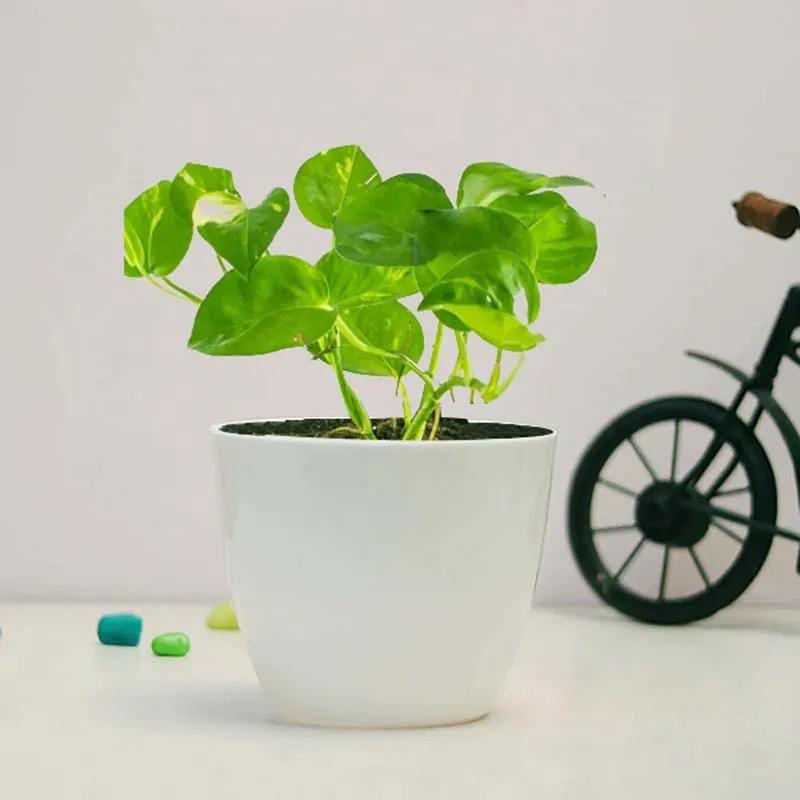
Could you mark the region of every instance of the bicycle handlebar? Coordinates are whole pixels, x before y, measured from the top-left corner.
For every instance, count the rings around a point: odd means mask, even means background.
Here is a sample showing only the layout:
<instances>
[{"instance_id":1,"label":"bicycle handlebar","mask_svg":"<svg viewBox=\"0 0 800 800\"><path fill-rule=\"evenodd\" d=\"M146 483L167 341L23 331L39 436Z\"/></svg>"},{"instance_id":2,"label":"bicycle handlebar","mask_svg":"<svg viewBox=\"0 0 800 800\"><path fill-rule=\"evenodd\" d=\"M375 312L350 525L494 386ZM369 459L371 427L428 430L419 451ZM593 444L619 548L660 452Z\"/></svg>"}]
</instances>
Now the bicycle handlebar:
<instances>
[{"instance_id":1,"label":"bicycle handlebar","mask_svg":"<svg viewBox=\"0 0 800 800\"><path fill-rule=\"evenodd\" d=\"M800 211L793 205L769 198L757 192L748 192L737 201L733 202L738 221L745 226L756 228L780 239L789 239L800 227Z\"/></svg>"}]
</instances>

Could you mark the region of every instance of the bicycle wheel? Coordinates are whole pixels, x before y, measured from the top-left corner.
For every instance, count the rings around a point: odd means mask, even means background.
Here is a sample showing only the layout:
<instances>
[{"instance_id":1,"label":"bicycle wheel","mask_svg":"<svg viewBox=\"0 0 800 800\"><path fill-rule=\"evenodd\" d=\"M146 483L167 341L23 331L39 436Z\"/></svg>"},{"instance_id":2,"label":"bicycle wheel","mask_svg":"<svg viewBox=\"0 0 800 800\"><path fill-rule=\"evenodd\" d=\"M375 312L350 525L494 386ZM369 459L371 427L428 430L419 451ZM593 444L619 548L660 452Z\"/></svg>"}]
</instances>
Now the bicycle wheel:
<instances>
[{"instance_id":1,"label":"bicycle wheel","mask_svg":"<svg viewBox=\"0 0 800 800\"><path fill-rule=\"evenodd\" d=\"M571 548L583 576L602 600L632 618L655 624L683 624L706 618L736 600L751 583L768 556L773 536L687 507L685 501L713 500L715 504L738 502L739 508L725 507L759 521L775 523L778 499L773 471L761 444L750 429L737 416L722 427L727 411L721 405L697 397L673 397L655 400L629 410L608 425L587 449L577 468L570 491L568 521ZM681 484L715 434L721 435L722 448L695 485Z\"/></svg>"}]
</instances>

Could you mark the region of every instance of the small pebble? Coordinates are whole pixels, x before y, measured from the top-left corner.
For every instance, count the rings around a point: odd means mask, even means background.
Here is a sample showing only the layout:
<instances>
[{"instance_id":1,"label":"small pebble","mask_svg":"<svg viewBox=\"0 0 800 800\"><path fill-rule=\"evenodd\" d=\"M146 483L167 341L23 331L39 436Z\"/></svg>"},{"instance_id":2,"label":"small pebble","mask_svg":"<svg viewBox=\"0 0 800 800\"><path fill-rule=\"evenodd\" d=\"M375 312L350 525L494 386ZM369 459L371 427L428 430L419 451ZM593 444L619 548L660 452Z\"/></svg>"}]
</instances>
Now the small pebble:
<instances>
[{"instance_id":1,"label":"small pebble","mask_svg":"<svg viewBox=\"0 0 800 800\"><path fill-rule=\"evenodd\" d=\"M212 629L221 630L239 630L238 622L231 600L225 600L213 608L209 614L207 620L207 626Z\"/></svg>"},{"instance_id":2,"label":"small pebble","mask_svg":"<svg viewBox=\"0 0 800 800\"><path fill-rule=\"evenodd\" d=\"M139 644L142 628L142 620L139 615L128 613L103 615L98 622L97 633L100 642L106 645L135 647Z\"/></svg>"},{"instance_id":3,"label":"small pebble","mask_svg":"<svg viewBox=\"0 0 800 800\"><path fill-rule=\"evenodd\" d=\"M189 638L185 633L179 632L171 632L158 635L152 640L151 645L153 653L159 656L165 656L180 657L186 655L190 648L190 642Z\"/></svg>"}]
</instances>

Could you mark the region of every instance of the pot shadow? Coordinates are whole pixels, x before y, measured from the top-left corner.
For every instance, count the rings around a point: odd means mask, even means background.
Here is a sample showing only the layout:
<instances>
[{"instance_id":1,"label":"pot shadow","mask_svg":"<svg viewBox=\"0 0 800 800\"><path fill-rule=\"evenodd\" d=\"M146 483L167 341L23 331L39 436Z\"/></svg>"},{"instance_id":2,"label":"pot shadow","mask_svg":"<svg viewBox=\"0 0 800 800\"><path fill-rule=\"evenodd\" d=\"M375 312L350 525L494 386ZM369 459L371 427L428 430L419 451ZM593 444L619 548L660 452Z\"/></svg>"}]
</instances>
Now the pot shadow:
<instances>
[{"instance_id":1,"label":"pot shadow","mask_svg":"<svg viewBox=\"0 0 800 800\"><path fill-rule=\"evenodd\" d=\"M269 707L258 683L230 683L226 684L154 687L150 686L135 686L110 698L102 697L103 712L118 722L152 729L173 727L183 730L219 732L223 729L228 733L235 730L252 734L255 730L284 739L298 737L324 737L332 730L337 731L341 738L359 737L368 731L373 737L434 734L440 731L450 731L452 735L467 734L499 722L507 715L500 711L476 719L447 725L408 727L385 727L333 726L283 720L270 715Z\"/></svg>"},{"instance_id":2,"label":"pot shadow","mask_svg":"<svg viewBox=\"0 0 800 800\"><path fill-rule=\"evenodd\" d=\"M271 723L263 694L257 682L229 684L174 686L134 686L104 703L110 715L129 724L164 727L168 726L216 729L220 728L263 729Z\"/></svg>"}]
</instances>

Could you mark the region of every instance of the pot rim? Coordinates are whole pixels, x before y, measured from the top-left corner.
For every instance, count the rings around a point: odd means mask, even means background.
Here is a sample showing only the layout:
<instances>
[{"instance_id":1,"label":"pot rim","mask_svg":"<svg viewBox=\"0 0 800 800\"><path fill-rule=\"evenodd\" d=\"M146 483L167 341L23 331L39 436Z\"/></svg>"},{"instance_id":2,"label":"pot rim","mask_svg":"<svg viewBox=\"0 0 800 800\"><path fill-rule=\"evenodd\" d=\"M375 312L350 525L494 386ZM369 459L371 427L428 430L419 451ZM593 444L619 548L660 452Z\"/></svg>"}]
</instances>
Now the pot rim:
<instances>
[{"instance_id":1,"label":"pot rim","mask_svg":"<svg viewBox=\"0 0 800 800\"><path fill-rule=\"evenodd\" d=\"M556 431L548 427L531 425L527 423L500 422L497 420L468 418L467 422L496 424L527 425L547 432L534 435L504 438L436 440L418 440L414 441L381 439L375 440L295 436L278 434L262 435L241 434L222 430L223 426L264 422L294 421L308 419L318 419L322 420L340 419L340 417L274 417L255 419L225 421L210 426L208 430L215 437L236 439L237 441L248 440L257 442L288 441L310 444L314 446L368 446L373 449L381 446L398 447L463 446L512 446L535 441L552 441L556 436Z\"/></svg>"}]
</instances>

